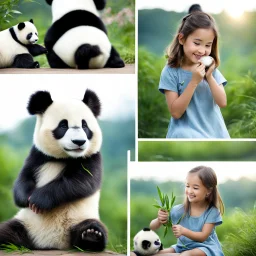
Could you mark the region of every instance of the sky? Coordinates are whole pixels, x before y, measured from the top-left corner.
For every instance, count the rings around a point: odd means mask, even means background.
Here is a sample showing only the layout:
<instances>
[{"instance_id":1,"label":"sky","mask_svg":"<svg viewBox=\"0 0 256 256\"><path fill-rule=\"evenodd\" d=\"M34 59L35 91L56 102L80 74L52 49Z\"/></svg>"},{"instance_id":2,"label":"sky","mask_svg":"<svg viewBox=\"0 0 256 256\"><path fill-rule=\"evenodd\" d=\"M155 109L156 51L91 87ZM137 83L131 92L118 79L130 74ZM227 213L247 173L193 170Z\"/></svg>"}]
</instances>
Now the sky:
<instances>
[{"instance_id":1,"label":"sky","mask_svg":"<svg viewBox=\"0 0 256 256\"><path fill-rule=\"evenodd\" d=\"M36 75L30 74L28 75L1 75L0 84L1 93L0 94L0 132L13 128L22 120L30 116L29 115L26 108L30 95L39 90L47 90L51 93L52 99L65 98L71 98L82 99L84 95L86 88L88 88L96 92L101 101L102 107L102 112L98 120L102 120L135 118L136 100L136 79L134 75L82 75Z\"/></svg>"},{"instance_id":2,"label":"sky","mask_svg":"<svg viewBox=\"0 0 256 256\"><path fill-rule=\"evenodd\" d=\"M233 180L237 180L242 177L246 177L256 182L256 162L198 162L194 161L192 162L129 162L129 177L132 179L142 179L147 180L151 179L155 180L159 182L164 182L169 180L174 181L178 181L185 182L186 176L189 171L196 166L203 165L211 167L216 173L218 180L218 184L223 183L229 179Z\"/></svg>"},{"instance_id":3,"label":"sky","mask_svg":"<svg viewBox=\"0 0 256 256\"><path fill-rule=\"evenodd\" d=\"M248 0L239 1L235 2L230 0L214 0L216 1L208 0L181 0L177 1L163 0L137 0L136 3L138 9L143 9L160 8L169 11L183 12L187 12L189 8L192 4L200 4L203 10L203 11L216 14L224 10L228 12L231 16L236 17L241 15L245 11L251 11L256 10L256 1Z\"/></svg>"}]
</instances>

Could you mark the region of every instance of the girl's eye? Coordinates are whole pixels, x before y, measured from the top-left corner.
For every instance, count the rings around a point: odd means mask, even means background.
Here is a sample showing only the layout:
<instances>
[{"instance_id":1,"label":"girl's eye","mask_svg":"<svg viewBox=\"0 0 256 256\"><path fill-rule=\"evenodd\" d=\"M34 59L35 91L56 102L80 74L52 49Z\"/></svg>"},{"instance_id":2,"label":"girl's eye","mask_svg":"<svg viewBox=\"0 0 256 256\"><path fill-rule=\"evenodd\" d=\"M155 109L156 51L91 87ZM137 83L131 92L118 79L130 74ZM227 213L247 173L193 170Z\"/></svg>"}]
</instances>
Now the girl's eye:
<instances>
[{"instance_id":1,"label":"girl's eye","mask_svg":"<svg viewBox=\"0 0 256 256\"><path fill-rule=\"evenodd\" d=\"M201 45L199 43L195 42L193 43L196 45Z\"/></svg>"},{"instance_id":2,"label":"girl's eye","mask_svg":"<svg viewBox=\"0 0 256 256\"><path fill-rule=\"evenodd\" d=\"M210 48L212 46L210 45L206 45L207 48Z\"/></svg>"}]
</instances>

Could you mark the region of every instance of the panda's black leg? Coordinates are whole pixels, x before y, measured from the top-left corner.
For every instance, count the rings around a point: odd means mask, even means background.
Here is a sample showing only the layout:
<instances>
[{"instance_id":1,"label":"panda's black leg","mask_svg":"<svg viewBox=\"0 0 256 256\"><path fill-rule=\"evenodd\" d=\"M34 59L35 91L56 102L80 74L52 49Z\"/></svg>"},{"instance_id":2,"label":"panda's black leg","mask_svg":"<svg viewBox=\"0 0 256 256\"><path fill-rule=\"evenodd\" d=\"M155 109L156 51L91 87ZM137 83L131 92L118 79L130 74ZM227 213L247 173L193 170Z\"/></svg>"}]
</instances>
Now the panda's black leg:
<instances>
[{"instance_id":1,"label":"panda's black leg","mask_svg":"<svg viewBox=\"0 0 256 256\"><path fill-rule=\"evenodd\" d=\"M36 60L34 63L33 57L29 54L18 54L20 55L16 55L16 56L13 63L11 67L14 68L39 68L40 66L38 62Z\"/></svg>"},{"instance_id":2,"label":"panda's black leg","mask_svg":"<svg viewBox=\"0 0 256 256\"><path fill-rule=\"evenodd\" d=\"M120 57L120 56L114 47L112 46L109 59L108 60L105 66L105 67L116 68L121 68L125 66L124 62Z\"/></svg>"},{"instance_id":3,"label":"panda's black leg","mask_svg":"<svg viewBox=\"0 0 256 256\"><path fill-rule=\"evenodd\" d=\"M48 62L51 68L70 68L67 64L62 61L60 57L59 58L53 50L49 50L51 51L48 51L47 56L46 54Z\"/></svg>"},{"instance_id":4,"label":"panda's black leg","mask_svg":"<svg viewBox=\"0 0 256 256\"><path fill-rule=\"evenodd\" d=\"M70 232L71 238L71 246L76 246L84 250L97 251L102 251L105 249L107 241L107 231L104 225L99 221L95 219L88 219L72 227Z\"/></svg>"},{"instance_id":5,"label":"panda's black leg","mask_svg":"<svg viewBox=\"0 0 256 256\"><path fill-rule=\"evenodd\" d=\"M30 239L29 238L28 233L26 229L20 221L16 219L12 219L8 221L0 224L0 247L4 244L10 244L8 243L14 244L17 246L23 246L29 249L33 249L33 245Z\"/></svg>"}]
</instances>

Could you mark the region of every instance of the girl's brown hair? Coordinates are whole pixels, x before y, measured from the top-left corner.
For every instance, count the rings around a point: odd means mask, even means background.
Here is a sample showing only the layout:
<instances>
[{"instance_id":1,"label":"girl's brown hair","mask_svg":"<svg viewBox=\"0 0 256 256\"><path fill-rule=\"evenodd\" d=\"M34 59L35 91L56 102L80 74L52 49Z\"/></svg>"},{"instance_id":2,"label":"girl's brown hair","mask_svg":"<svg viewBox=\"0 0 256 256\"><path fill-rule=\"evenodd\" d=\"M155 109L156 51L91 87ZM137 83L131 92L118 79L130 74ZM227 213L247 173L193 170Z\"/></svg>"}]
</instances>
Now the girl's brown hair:
<instances>
[{"instance_id":1,"label":"girl's brown hair","mask_svg":"<svg viewBox=\"0 0 256 256\"><path fill-rule=\"evenodd\" d=\"M214 58L215 62L215 67L218 67L220 63L218 49L218 32L217 27L215 21L212 16L206 13L198 11L196 11L184 17L175 37L172 42L167 49L168 65L171 67L181 67L184 56L183 46L179 42L179 35L182 34L185 41L187 37L197 29L212 29L214 33L215 37L213 42L211 51L210 56Z\"/></svg>"},{"instance_id":2,"label":"girl's brown hair","mask_svg":"<svg viewBox=\"0 0 256 256\"><path fill-rule=\"evenodd\" d=\"M217 186L217 177L213 169L209 167L203 166L199 166L192 169L192 170L188 172L188 175L193 173L197 173L198 177L199 177L203 184L207 189L211 190L211 192L208 197L205 197L209 204L209 207L214 206L219 209L219 210L222 216L224 213L224 204L219 193ZM184 205L185 211L185 213L188 213L190 209L190 203L186 197Z\"/></svg>"}]
</instances>

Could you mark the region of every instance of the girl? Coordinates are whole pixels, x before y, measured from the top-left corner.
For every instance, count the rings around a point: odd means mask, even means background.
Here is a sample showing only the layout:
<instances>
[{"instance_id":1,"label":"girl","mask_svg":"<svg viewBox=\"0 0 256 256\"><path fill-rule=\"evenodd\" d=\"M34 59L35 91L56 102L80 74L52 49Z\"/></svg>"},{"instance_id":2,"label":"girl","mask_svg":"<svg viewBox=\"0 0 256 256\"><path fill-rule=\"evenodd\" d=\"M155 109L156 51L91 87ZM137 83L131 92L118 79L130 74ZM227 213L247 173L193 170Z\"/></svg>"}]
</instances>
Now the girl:
<instances>
[{"instance_id":1,"label":"girl","mask_svg":"<svg viewBox=\"0 0 256 256\"><path fill-rule=\"evenodd\" d=\"M200 166L191 170L188 174L186 180L185 196L186 196L184 204L173 207L171 211L171 217L172 223L177 223L180 218L181 218L180 224L173 225L172 230L176 238L178 238L177 243L170 248L160 251L160 253L169 253L169 255L196 256L224 256L215 230L215 226L222 224L222 218L221 216L224 212L224 205L217 188L217 178L215 172L210 167ZM166 223L168 219L168 212L159 209L157 218L151 221L150 226L152 230L158 229L161 225Z\"/></svg>"},{"instance_id":2,"label":"girl","mask_svg":"<svg viewBox=\"0 0 256 256\"><path fill-rule=\"evenodd\" d=\"M168 59L168 64L164 68L161 75L159 87L160 92L164 93L167 101L168 108L172 116L168 127L167 138L230 138L221 113L220 108L225 107L227 102L224 86L228 83L217 68L220 62L218 54L218 33L214 19L209 15L203 12L197 11L184 17L174 40L167 51ZM213 60L212 64L207 70L204 64L199 61L204 56L211 56Z\"/></svg>"}]
</instances>

